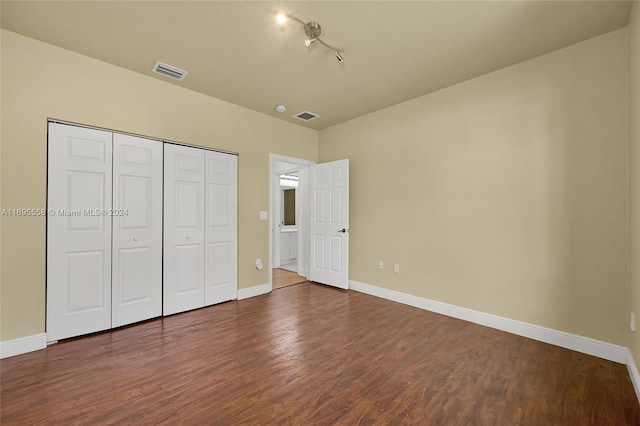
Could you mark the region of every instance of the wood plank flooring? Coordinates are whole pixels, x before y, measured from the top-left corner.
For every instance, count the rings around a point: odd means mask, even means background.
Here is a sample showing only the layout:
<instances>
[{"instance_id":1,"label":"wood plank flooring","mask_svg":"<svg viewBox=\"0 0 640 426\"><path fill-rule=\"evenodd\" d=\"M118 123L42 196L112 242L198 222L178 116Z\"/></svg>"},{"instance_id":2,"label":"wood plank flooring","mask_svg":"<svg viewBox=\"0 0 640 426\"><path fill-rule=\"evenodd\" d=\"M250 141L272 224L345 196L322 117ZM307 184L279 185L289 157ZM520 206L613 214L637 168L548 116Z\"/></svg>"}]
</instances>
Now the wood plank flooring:
<instances>
[{"instance_id":1,"label":"wood plank flooring","mask_svg":"<svg viewBox=\"0 0 640 426\"><path fill-rule=\"evenodd\" d=\"M272 271L272 287L274 290L278 288L286 287L292 285L302 283L308 280L294 272L279 268L273 268Z\"/></svg>"},{"instance_id":2,"label":"wood plank flooring","mask_svg":"<svg viewBox=\"0 0 640 426\"><path fill-rule=\"evenodd\" d=\"M640 425L640 409L625 366L352 291L344 291L307 282L250 299L236 301L60 343L41 351L1 360L1 425L67 424L304 425L399 424L442 425Z\"/></svg>"}]
</instances>

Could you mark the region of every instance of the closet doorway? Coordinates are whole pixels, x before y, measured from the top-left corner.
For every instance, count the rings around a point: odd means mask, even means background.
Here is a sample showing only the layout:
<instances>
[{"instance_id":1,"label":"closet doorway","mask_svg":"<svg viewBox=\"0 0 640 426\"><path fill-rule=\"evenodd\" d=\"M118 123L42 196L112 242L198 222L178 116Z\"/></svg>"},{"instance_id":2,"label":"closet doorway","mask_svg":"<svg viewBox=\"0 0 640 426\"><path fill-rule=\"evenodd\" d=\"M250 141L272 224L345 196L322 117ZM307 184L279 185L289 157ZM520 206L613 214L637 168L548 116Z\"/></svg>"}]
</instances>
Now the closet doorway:
<instances>
[{"instance_id":1,"label":"closet doorway","mask_svg":"<svg viewBox=\"0 0 640 426\"><path fill-rule=\"evenodd\" d=\"M47 191L47 234L46 329L48 342L118 327L153 318L237 299L237 155L198 147L191 147L152 138L74 124L50 121L48 126Z\"/></svg>"}]
</instances>

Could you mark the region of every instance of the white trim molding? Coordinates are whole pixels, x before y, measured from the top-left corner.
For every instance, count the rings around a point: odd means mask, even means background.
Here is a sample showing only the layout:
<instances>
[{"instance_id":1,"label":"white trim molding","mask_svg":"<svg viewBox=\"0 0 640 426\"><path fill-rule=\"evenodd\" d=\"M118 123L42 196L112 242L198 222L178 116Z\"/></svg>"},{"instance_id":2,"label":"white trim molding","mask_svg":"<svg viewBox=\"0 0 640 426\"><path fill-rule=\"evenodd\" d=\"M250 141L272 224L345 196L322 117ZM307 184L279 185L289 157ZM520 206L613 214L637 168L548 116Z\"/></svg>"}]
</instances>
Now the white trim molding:
<instances>
[{"instance_id":1,"label":"white trim molding","mask_svg":"<svg viewBox=\"0 0 640 426\"><path fill-rule=\"evenodd\" d=\"M240 300L258 296L272 292L272 286L269 282L265 284L259 285L243 289L238 289L238 300Z\"/></svg>"},{"instance_id":2,"label":"white trim molding","mask_svg":"<svg viewBox=\"0 0 640 426\"><path fill-rule=\"evenodd\" d=\"M515 320L452 305L445 303L374 286L355 281L349 281L350 289L429 311L460 319L532 339L601 358L623 364L628 364L628 349L625 347L573 334Z\"/></svg>"},{"instance_id":3,"label":"white trim molding","mask_svg":"<svg viewBox=\"0 0 640 426\"><path fill-rule=\"evenodd\" d=\"M0 341L0 359L14 356L46 348L47 346L47 340L46 333L42 333L33 335L6 341Z\"/></svg>"},{"instance_id":4,"label":"white trim molding","mask_svg":"<svg viewBox=\"0 0 640 426\"><path fill-rule=\"evenodd\" d=\"M626 363L632 383L634 387L638 401L640 402L640 375L630 350L627 348L626 359Z\"/></svg>"}]
</instances>

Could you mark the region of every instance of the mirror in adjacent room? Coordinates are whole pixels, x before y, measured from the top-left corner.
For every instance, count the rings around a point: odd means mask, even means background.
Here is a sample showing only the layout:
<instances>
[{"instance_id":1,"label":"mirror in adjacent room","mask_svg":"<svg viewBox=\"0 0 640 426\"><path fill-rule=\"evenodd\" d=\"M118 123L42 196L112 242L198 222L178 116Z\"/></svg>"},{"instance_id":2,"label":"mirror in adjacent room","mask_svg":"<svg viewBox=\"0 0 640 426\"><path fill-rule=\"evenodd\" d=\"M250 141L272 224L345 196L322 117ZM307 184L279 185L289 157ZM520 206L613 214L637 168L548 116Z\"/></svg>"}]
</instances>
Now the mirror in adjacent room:
<instances>
[{"instance_id":1,"label":"mirror in adjacent room","mask_svg":"<svg viewBox=\"0 0 640 426\"><path fill-rule=\"evenodd\" d=\"M289 174L280 175L280 186L282 197L281 196L282 205L280 222L282 226L296 226L296 191L298 184L298 178L297 173L291 173Z\"/></svg>"},{"instance_id":2,"label":"mirror in adjacent room","mask_svg":"<svg viewBox=\"0 0 640 426\"><path fill-rule=\"evenodd\" d=\"M283 222L282 222L284 226L295 226L296 224L295 218L296 212L295 206L296 192L295 187L290 189L284 189L283 200L284 201Z\"/></svg>"}]
</instances>

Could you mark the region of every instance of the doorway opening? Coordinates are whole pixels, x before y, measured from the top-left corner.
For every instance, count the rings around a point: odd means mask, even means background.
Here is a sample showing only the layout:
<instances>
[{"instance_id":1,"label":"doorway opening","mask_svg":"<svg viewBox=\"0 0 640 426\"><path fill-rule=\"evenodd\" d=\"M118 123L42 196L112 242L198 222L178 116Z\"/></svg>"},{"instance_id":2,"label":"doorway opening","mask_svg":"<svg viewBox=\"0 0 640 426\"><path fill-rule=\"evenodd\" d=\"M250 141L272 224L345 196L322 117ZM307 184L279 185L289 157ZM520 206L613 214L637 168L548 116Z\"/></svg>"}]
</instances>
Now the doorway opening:
<instances>
[{"instance_id":1,"label":"doorway opening","mask_svg":"<svg viewBox=\"0 0 640 426\"><path fill-rule=\"evenodd\" d=\"M270 238L270 260L269 264L271 269L270 280L271 288L275 289L307 281L309 271L309 167L315 163L311 161L274 154L270 154L270 223L271 227Z\"/></svg>"},{"instance_id":2,"label":"doorway opening","mask_svg":"<svg viewBox=\"0 0 640 426\"><path fill-rule=\"evenodd\" d=\"M349 289L348 273L349 269L349 159L343 159L317 164L311 161L278 155L270 153L270 224L269 265L272 271L269 277L269 289L273 290L273 270L280 268L284 264L301 276L312 281L344 289ZM293 217L286 220L284 214L285 206L284 191L295 187L295 195L289 196L293 207ZM294 181L296 175L298 179L298 186L281 184L281 180ZM288 233L295 233L295 235L284 235Z\"/></svg>"}]
</instances>

